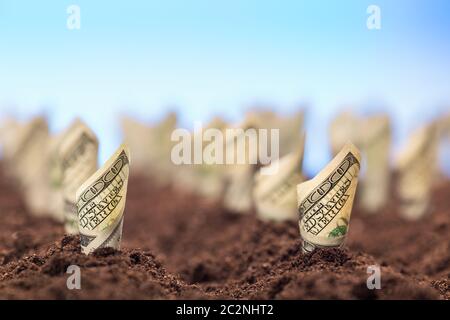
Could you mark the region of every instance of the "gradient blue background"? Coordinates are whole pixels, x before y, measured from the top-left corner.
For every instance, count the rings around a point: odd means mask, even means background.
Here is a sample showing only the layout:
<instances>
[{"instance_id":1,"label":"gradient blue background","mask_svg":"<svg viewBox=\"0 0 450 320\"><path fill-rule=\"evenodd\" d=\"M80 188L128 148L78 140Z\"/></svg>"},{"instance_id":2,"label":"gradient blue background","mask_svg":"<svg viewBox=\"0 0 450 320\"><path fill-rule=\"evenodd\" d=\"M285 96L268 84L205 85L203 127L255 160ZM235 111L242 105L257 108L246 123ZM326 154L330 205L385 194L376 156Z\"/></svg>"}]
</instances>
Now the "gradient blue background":
<instances>
[{"instance_id":1,"label":"gradient blue background","mask_svg":"<svg viewBox=\"0 0 450 320\"><path fill-rule=\"evenodd\" d=\"M95 129L101 140L101 159L105 160L120 141L118 114L130 113L146 120L158 120L170 109L179 111L183 127L191 127L195 120L206 121L214 115L219 114L236 121L249 106L270 105L287 114L306 104L308 133L305 166L309 173L316 173L329 158L327 127L332 116L343 106L364 112L387 111L392 115L395 127L395 145L400 146L414 127L448 109L450 104L450 1L441 0L349 1L244 1L86 1L46 1L0 0L0 116L9 113L25 118L44 111L50 116L52 131L66 127L74 116L80 116ZM381 7L382 30L366 29L367 8L371 3ZM77 4L81 9L81 30L71 30L66 28L67 6Z\"/></svg>"}]
</instances>

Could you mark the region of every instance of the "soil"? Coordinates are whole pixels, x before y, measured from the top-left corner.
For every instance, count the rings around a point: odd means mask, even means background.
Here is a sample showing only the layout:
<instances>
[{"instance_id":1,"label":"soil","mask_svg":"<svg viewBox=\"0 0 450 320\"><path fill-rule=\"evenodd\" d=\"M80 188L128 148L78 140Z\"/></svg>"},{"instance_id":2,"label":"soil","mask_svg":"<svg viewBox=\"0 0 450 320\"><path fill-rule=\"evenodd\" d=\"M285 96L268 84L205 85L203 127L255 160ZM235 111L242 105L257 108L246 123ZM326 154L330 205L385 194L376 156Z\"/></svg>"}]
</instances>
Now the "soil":
<instances>
[{"instance_id":1,"label":"soil","mask_svg":"<svg viewBox=\"0 0 450 320\"><path fill-rule=\"evenodd\" d=\"M183 189L170 186L161 187L142 175L130 177L125 218L122 250L102 249L89 256L80 253L79 237L65 235L62 226L46 218L30 216L24 205L18 188L5 174L0 165L0 215L2 219L0 226L0 299L275 299L450 299L450 181L442 181L435 187L431 210L427 217L417 222L407 222L399 216L394 197L384 210L372 215L367 214L356 205L353 212L348 239L344 247L317 251L309 255L302 254L298 226L295 222L272 223L260 221L253 211L241 216L223 209L218 201L207 200L194 195ZM366 283L368 276L367 267L378 264L381 268L381 290L368 290ZM78 265L81 271L81 290L68 290L66 283L69 276L66 272L68 265Z\"/></svg>"}]
</instances>

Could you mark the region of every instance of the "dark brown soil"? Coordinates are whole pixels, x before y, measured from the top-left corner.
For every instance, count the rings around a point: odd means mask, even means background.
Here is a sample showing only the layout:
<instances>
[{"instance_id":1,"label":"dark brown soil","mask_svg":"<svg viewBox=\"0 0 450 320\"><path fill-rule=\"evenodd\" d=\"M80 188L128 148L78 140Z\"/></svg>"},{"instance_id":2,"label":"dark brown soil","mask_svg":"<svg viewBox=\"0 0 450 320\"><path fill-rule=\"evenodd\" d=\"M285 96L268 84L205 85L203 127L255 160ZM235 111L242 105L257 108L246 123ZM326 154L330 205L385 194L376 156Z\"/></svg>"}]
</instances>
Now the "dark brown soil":
<instances>
[{"instance_id":1,"label":"dark brown soil","mask_svg":"<svg viewBox=\"0 0 450 320\"><path fill-rule=\"evenodd\" d=\"M398 216L394 199L385 210L371 217L356 207L353 213L349 238L344 249L319 250L311 255L301 254L298 227L293 221L279 224L259 221L253 213L238 215L225 211L218 203L199 198L183 190L170 187L161 188L142 176L133 176L129 184L122 251L103 249L90 256L81 255L77 236L64 236L62 227L48 219L31 217L27 212L13 183L0 172L0 215L2 219L0 226L0 298L13 299L21 298L32 299L212 299L221 298L266 299L450 299L450 182L437 185L433 198L433 207L428 217L418 222L406 222ZM366 285L368 265L381 265L381 290L368 290ZM81 268L81 290L67 290L67 267L74 264Z\"/></svg>"}]
</instances>

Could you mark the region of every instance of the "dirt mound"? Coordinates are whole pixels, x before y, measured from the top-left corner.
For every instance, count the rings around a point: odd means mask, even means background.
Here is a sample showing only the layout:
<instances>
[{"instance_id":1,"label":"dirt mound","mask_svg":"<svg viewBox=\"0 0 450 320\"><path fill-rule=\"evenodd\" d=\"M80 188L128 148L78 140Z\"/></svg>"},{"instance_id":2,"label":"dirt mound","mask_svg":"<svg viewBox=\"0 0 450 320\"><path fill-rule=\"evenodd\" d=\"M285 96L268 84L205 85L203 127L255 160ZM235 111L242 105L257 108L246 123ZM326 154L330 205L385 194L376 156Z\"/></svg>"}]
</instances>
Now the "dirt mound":
<instances>
[{"instance_id":1,"label":"dirt mound","mask_svg":"<svg viewBox=\"0 0 450 320\"><path fill-rule=\"evenodd\" d=\"M187 285L174 276L168 274L151 252L126 249L120 252L110 248L99 249L89 256L81 254L78 236L65 236L60 240L41 252L30 255L0 267L0 299L18 298L57 299L137 299L145 297L151 299L169 299L200 296L205 296L199 289L191 285ZM81 290L69 290L67 286L67 280L69 276L66 272L70 265L75 265L81 268Z\"/></svg>"}]
</instances>

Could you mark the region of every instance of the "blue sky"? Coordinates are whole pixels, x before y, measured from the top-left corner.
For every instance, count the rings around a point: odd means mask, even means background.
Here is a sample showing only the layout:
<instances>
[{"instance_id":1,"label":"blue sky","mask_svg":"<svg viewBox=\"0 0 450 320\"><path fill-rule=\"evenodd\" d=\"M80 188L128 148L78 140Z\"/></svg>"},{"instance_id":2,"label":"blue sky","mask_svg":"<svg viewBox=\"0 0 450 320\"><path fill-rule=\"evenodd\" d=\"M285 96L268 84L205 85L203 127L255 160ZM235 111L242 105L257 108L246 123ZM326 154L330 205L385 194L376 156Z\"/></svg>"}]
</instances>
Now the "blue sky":
<instances>
[{"instance_id":1,"label":"blue sky","mask_svg":"<svg viewBox=\"0 0 450 320\"><path fill-rule=\"evenodd\" d=\"M394 119L396 146L401 145L410 130L446 109L450 104L450 2L444 0L418 1L379 1L373 0L317 1L184 1L180 0L158 1L46 1L0 0L0 114L12 113L24 118L43 111L50 115L52 130L61 130L76 116L80 116L95 129L101 140L101 159L105 160L120 141L117 115L127 112L146 120L157 120L169 110L179 110L183 127L191 127L195 120L206 120L217 114L236 121L249 106L270 105L287 114L306 104L308 136L305 165L310 174L317 172L328 159L327 125L332 116L343 106L366 113L381 110L389 112ZM67 7L72 4L80 5L81 13L81 30L70 30L66 28ZM381 8L381 30L366 29L367 7L373 3Z\"/></svg>"}]
</instances>

